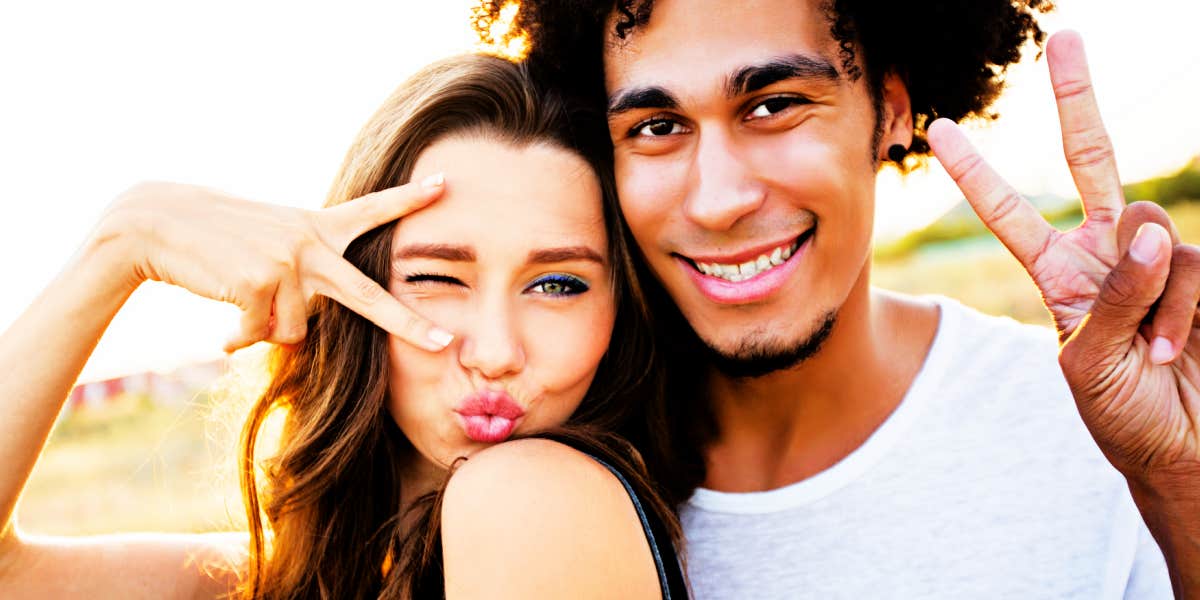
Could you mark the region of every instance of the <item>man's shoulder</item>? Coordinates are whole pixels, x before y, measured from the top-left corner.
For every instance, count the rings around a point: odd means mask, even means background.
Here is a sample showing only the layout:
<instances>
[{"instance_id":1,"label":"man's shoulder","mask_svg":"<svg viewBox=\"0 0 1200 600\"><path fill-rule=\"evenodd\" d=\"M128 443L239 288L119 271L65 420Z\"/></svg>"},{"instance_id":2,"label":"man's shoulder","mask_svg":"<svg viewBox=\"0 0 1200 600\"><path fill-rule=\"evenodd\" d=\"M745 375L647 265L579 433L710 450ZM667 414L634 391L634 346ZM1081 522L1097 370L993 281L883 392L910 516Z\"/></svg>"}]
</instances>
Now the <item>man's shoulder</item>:
<instances>
[{"instance_id":1,"label":"man's shoulder","mask_svg":"<svg viewBox=\"0 0 1200 600\"><path fill-rule=\"evenodd\" d=\"M930 297L941 309L939 332L924 368L933 372L917 392L930 407L932 413L925 422L934 431L950 431L952 436L964 434L980 439L995 439L1008 448L1024 448L1032 452L1062 453L1093 458L1100 455L1081 420L1058 362L1058 339L1055 331L1047 327L1021 323L1009 318L985 314L950 298Z\"/></svg>"},{"instance_id":2,"label":"man's shoulder","mask_svg":"<svg viewBox=\"0 0 1200 600\"><path fill-rule=\"evenodd\" d=\"M927 299L939 307L941 315L936 345L941 345L947 359L959 363L959 367L971 371L973 367L990 369L992 373L1019 374L1044 377L1062 379L1057 360L1059 346L1056 332L1049 327L1019 322L1010 317L987 314L951 298L940 296L928 296Z\"/></svg>"}]
</instances>

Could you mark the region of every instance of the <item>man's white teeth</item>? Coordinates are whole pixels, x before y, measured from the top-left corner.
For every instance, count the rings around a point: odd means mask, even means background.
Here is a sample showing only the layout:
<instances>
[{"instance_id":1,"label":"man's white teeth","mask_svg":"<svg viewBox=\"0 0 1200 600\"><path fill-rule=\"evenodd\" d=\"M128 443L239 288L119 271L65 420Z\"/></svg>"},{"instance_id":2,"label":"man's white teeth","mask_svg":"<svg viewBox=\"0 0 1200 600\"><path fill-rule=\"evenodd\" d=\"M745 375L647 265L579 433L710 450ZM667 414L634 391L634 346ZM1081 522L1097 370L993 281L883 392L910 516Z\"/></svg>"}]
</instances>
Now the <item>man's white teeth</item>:
<instances>
[{"instance_id":1,"label":"man's white teeth","mask_svg":"<svg viewBox=\"0 0 1200 600\"><path fill-rule=\"evenodd\" d=\"M789 259L798 246L794 241L792 244L775 248L771 253L759 255L756 259L741 264L695 263L697 267L703 274L727 280L733 282L740 282L751 278L782 264Z\"/></svg>"}]
</instances>

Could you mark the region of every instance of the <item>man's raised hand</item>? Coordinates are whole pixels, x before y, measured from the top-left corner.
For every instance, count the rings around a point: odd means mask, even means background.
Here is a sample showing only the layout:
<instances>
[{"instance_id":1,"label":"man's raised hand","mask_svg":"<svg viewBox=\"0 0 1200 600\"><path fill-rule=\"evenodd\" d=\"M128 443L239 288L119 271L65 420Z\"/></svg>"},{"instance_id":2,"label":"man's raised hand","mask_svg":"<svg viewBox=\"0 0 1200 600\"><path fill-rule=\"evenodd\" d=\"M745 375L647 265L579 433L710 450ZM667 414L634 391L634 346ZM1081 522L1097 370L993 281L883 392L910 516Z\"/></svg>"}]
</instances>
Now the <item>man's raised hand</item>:
<instances>
[{"instance_id":1,"label":"man's raised hand","mask_svg":"<svg viewBox=\"0 0 1200 600\"><path fill-rule=\"evenodd\" d=\"M1170 220L1159 207L1141 202L1126 208L1112 148L1093 93L1081 39L1071 31L1052 36L1046 50L1061 122L1064 152L1084 208L1085 220L1078 228L1063 232L1055 229L981 158L954 123L942 119L929 127L929 139L935 153L983 221L1023 265L1040 290L1063 341L1059 362L1084 420L1105 455L1133 484L1200 476L1200 336L1193 333L1200 290L1200 249L1178 243Z\"/></svg>"}]
</instances>

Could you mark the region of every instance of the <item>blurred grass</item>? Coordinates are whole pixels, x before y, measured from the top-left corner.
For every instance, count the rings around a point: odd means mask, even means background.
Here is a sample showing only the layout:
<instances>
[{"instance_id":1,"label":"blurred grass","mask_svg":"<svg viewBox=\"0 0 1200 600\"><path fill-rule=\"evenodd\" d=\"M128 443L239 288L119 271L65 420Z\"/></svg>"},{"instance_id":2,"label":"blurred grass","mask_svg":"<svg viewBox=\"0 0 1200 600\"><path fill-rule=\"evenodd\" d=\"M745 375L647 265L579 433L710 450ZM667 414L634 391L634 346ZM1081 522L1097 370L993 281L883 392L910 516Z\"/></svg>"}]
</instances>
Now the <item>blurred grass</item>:
<instances>
[{"instance_id":1,"label":"blurred grass","mask_svg":"<svg viewBox=\"0 0 1200 600\"><path fill-rule=\"evenodd\" d=\"M139 531L227 531L244 521L235 474L234 441L210 439L210 432L224 429L213 425L209 396L202 394L189 401L173 403L153 402L145 395L122 395L106 406L83 408L66 413L61 419L26 488L18 509L18 522L23 532L79 535Z\"/></svg>"},{"instance_id":2,"label":"blurred grass","mask_svg":"<svg viewBox=\"0 0 1200 600\"><path fill-rule=\"evenodd\" d=\"M212 395L202 392L183 402L154 402L146 396L125 396L104 408L75 410L63 416L27 487L18 514L20 526L27 532L76 535L125 531L200 531L229 530L244 522L234 470L234 443L244 414L227 402L213 404ZM1019 265L992 236L979 236L922 245L901 257L875 261L873 281L879 287L915 294L935 293L950 296L987 313L1009 315L1026 322L1050 325L1034 285ZM1168 207L1185 241L1200 242L1200 203L1178 203Z\"/></svg>"},{"instance_id":3,"label":"blurred grass","mask_svg":"<svg viewBox=\"0 0 1200 600\"><path fill-rule=\"evenodd\" d=\"M1019 264L995 238L988 235L927 244L894 258L877 258L873 267L872 280L874 285L886 289L913 294L939 294L955 298L986 313L1011 316L1023 322L1050 325L1050 318L1032 281ZM1179 202L1165 207L1179 229L1182 240L1189 243L1200 242L1200 202ZM1067 229L1079 222L1079 216L1065 215L1055 221L1056 226Z\"/></svg>"}]
</instances>

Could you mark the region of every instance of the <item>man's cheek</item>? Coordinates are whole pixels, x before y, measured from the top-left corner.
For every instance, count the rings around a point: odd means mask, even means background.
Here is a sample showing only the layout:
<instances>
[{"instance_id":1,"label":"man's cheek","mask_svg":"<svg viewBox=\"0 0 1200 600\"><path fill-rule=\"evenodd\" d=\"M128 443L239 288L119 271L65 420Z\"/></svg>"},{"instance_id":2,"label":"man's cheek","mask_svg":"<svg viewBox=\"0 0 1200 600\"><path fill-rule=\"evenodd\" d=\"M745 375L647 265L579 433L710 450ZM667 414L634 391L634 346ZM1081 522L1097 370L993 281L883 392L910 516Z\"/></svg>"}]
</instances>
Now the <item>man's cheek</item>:
<instances>
[{"instance_id":1,"label":"man's cheek","mask_svg":"<svg viewBox=\"0 0 1200 600\"><path fill-rule=\"evenodd\" d=\"M647 164L629 167L618 171L618 194L622 212L634 235L641 244L645 242L676 206L676 199L684 196L683 182L672 176L673 170L664 165L660 168Z\"/></svg>"}]
</instances>

